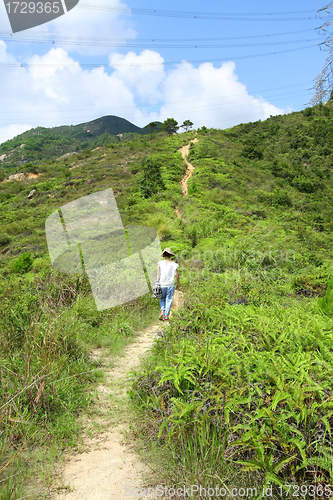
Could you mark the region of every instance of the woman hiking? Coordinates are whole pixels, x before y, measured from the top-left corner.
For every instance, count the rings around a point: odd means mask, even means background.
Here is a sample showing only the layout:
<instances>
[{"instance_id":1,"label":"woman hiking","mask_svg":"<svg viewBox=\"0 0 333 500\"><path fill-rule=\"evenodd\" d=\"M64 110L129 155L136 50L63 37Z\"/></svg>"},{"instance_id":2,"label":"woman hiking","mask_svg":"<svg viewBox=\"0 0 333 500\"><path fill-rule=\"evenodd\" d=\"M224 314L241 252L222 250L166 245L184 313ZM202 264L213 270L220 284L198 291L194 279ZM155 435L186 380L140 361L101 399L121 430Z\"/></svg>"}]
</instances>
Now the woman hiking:
<instances>
[{"instance_id":1,"label":"woman hiking","mask_svg":"<svg viewBox=\"0 0 333 500\"><path fill-rule=\"evenodd\" d=\"M162 254L164 260L158 262L157 280L159 280L162 291L162 298L160 299L160 303L161 311L159 317L160 320L169 321L169 314L171 307L175 290L179 290L179 277L177 269L180 265L175 262L171 261L171 256L175 256L175 255L170 248L165 248ZM175 289L175 276L177 279L177 285Z\"/></svg>"}]
</instances>

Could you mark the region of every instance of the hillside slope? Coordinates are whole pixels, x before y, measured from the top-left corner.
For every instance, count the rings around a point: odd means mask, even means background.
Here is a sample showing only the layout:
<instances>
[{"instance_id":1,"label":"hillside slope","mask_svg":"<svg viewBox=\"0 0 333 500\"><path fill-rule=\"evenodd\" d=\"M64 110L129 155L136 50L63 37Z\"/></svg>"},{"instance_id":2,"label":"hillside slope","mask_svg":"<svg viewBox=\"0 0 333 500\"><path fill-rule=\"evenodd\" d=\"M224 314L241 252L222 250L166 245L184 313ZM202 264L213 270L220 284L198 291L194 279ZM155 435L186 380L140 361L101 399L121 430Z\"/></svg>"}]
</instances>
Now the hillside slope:
<instances>
[{"instance_id":1,"label":"hillside slope","mask_svg":"<svg viewBox=\"0 0 333 500\"><path fill-rule=\"evenodd\" d=\"M147 128L141 128L122 118L115 116L105 116L92 121L75 125L49 128L39 127L28 131L12 139L0 144L0 168L8 169L19 165L23 166L32 162L38 162L52 158L57 158L65 154L89 148L92 149L103 144L111 141L113 136L113 141L119 141L118 134L148 134Z\"/></svg>"},{"instance_id":2,"label":"hillside slope","mask_svg":"<svg viewBox=\"0 0 333 500\"><path fill-rule=\"evenodd\" d=\"M141 315L156 314L159 305L147 296L125 306L102 312L95 311L86 277L67 276L50 270L44 227L47 216L63 205L82 196L108 188L113 188L124 225L145 225L157 229L163 247L169 246L177 253L182 290L187 294L186 304L158 344L150 361L134 383L132 395L136 405L142 408L141 419L152 439L157 440L167 456L175 457L173 473L175 481L207 485L212 475L226 478L229 486L237 484L284 483L328 484L333 481L330 457L333 395L332 297L329 290L323 298L333 271L332 199L333 195L332 155L333 107L329 104L222 131L202 127L190 147L189 160L195 168L188 184L188 194L184 197L180 183L187 169L179 150L194 138L193 131L169 137L162 135L129 137L116 144L111 142L96 150L38 165L36 177L1 183L0 196L1 221L0 300L3 349L0 372L3 380L1 398L6 403L18 390L30 385L49 360L45 350L65 353L50 375L49 385L43 390L40 404L35 403L39 384L11 409L11 419L20 422L25 414L41 430L61 436L62 447L71 442L73 434L63 423L84 405L85 395L94 380L78 376L88 368L86 355L95 339L107 338L111 345L128 336L133 322ZM24 422L15 424L7 419L3 462L14 454L17 439L35 441ZM161 179L159 191L144 198L143 182L146 165L160 165ZM53 385L67 370L75 376L68 391L65 385ZM246 462L247 472L236 462ZM20 464L12 461L13 473ZM34 188L36 194L29 200L28 195Z\"/></svg>"}]
</instances>

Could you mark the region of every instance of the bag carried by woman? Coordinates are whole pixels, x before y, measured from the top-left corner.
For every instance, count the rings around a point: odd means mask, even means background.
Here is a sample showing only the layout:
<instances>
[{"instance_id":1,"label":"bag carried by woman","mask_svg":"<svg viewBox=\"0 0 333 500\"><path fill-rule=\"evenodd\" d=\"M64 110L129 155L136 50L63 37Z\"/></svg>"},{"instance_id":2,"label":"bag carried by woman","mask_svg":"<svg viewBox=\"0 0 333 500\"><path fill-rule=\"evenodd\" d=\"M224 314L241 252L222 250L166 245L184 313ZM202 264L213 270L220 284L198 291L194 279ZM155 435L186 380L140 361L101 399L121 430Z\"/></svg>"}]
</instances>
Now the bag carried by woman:
<instances>
[{"instance_id":1,"label":"bag carried by woman","mask_svg":"<svg viewBox=\"0 0 333 500\"><path fill-rule=\"evenodd\" d=\"M162 298L162 289L159 281L156 281L153 285L152 290L153 288L153 298L157 298L158 299Z\"/></svg>"}]
</instances>

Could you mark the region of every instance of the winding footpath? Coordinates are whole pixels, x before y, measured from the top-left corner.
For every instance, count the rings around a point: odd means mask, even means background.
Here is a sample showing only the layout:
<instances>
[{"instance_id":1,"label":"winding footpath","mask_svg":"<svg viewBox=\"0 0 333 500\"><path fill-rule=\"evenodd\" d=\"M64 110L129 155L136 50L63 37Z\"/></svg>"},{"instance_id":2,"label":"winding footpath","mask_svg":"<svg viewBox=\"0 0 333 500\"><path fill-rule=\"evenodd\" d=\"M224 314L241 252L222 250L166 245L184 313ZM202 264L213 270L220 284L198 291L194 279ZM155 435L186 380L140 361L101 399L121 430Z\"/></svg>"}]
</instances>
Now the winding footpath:
<instances>
[{"instance_id":1,"label":"winding footpath","mask_svg":"<svg viewBox=\"0 0 333 500\"><path fill-rule=\"evenodd\" d=\"M187 167L187 170L184 177L183 178L180 183L182 188L182 193L184 197L188 195L188 182L193 173L193 172L195 168L187 159L187 155L188 156L191 143L195 143L199 141L195 138L191 140L189 144L184 146L178 150L181 154ZM176 205L175 210L176 215L178 218L182 218L179 208Z\"/></svg>"},{"instance_id":2,"label":"winding footpath","mask_svg":"<svg viewBox=\"0 0 333 500\"><path fill-rule=\"evenodd\" d=\"M161 323L156 323L142 332L131 345L127 347L125 355L118 358L114 367L110 369L111 358L104 358L101 348L96 350L91 354L95 360L100 362L106 380L98 385L93 415L85 417L84 425L83 444L78 453L67 456L61 470L54 483L52 500L119 500L127 497L124 493L132 488L143 488L150 485L145 484L144 476L149 472L148 468L140 459L133 449L132 445L126 439L126 434L130 431L131 415L127 393L130 387L127 377L131 370L139 367L143 356L149 351L161 327ZM199 140L195 137L190 143L179 150L183 157L187 167L186 173L181 182L183 197L188 195L188 182L194 170L193 166L187 159L191 142L195 143ZM177 217L182 218L177 206L175 210Z\"/></svg>"},{"instance_id":3,"label":"winding footpath","mask_svg":"<svg viewBox=\"0 0 333 500\"><path fill-rule=\"evenodd\" d=\"M179 149L179 151L182 155L187 167L187 170L185 175L181 182L183 196L186 196L188 193L188 182L193 173L193 172L195 168L189 161L188 163L187 157L189 153L190 145L192 143L195 143L199 141L196 137L189 142L191 143L187 145Z\"/></svg>"}]
</instances>

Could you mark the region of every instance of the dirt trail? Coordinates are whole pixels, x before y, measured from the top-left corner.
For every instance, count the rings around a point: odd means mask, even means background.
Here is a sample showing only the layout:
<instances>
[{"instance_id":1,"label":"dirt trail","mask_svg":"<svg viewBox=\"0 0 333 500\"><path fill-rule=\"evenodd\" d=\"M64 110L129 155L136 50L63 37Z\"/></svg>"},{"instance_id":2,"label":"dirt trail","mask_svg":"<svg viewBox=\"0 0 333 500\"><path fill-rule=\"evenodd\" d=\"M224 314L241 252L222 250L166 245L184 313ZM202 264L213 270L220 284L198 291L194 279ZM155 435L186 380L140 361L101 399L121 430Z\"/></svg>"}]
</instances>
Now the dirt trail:
<instances>
[{"instance_id":1,"label":"dirt trail","mask_svg":"<svg viewBox=\"0 0 333 500\"><path fill-rule=\"evenodd\" d=\"M198 138L195 138L190 141L190 144L186 145L179 149L179 151L182 155L185 162L187 166L187 170L185 175L181 182L183 196L186 196L188 193L188 181L192 175L194 168L192 164L188 162L187 157L189 153L190 145L192 143L194 143L198 142Z\"/></svg>"},{"instance_id":2,"label":"dirt trail","mask_svg":"<svg viewBox=\"0 0 333 500\"><path fill-rule=\"evenodd\" d=\"M177 205L175 208L175 212L178 218L182 218L180 212L179 208Z\"/></svg>"},{"instance_id":3,"label":"dirt trail","mask_svg":"<svg viewBox=\"0 0 333 500\"><path fill-rule=\"evenodd\" d=\"M146 486L143 482L143 477L148 470L133 450L132 445L126 442L125 435L129 430L131 415L128 405L128 397L126 393L130 384L126 379L128 372L139 365L141 357L150 349L158 331L165 326L159 322L148 328L137 337L134 343L127 347L125 356L118 359L113 369L108 368L110 359L106 358L102 362L106 380L97 387L98 400L94 410L99 414L90 419L86 418L84 440L85 451L67 457L62 472L62 480L63 486L58 489L60 493L53 495L53 500L119 500L125 498L125 486L138 488ZM88 438L87 434L94 426L101 427L93 433L93 437ZM101 356L101 350L95 350L92 355L97 361Z\"/></svg>"},{"instance_id":4,"label":"dirt trail","mask_svg":"<svg viewBox=\"0 0 333 500\"><path fill-rule=\"evenodd\" d=\"M188 181L192 175L193 172L195 167L189 162L188 163L187 157L189 153L190 145L192 143L198 142L198 138L193 138L188 145L184 146L178 150L182 155L187 167L187 169L186 173L184 177L181 181L181 184L183 196L187 196L188 192ZM182 217L178 206L176 206L175 209L176 216L181 219Z\"/></svg>"}]
</instances>

